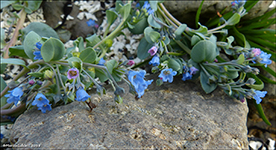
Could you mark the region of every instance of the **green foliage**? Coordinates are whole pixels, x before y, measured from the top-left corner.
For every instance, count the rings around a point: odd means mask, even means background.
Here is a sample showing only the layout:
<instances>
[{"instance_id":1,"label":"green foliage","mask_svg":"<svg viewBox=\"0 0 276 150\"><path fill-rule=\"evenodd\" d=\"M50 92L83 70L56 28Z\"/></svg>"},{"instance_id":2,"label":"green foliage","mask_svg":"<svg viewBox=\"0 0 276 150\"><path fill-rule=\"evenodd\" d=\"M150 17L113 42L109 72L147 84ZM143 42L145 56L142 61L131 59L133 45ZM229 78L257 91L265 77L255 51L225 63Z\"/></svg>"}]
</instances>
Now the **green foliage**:
<instances>
[{"instance_id":1,"label":"green foliage","mask_svg":"<svg viewBox=\"0 0 276 150\"><path fill-rule=\"evenodd\" d=\"M4 40L5 40L5 32L3 28L2 27L0 33L1 31L0 35L1 33L0 38L1 38L0 41L1 39L0 43L0 47L1 49L4 48L4 47L6 44Z\"/></svg>"},{"instance_id":2,"label":"green foliage","mask_svg":"<svg viewBox=\"0 0 276 150\"><path fill-rule=\"evenodd\" d=\"M35 60L33 59L34 57L33 53L35 46L35 44L38 42L40 42L41 38L38 34L33 31L30 31L26 36L23 43L25 53L30 59Z\"/></svg>"},{"instance_id":3,"label":"green foliage","mask_svg":"<svg viewBox=\"0 0 276 150\"><path fill-rule=\"evenodd\" d=\"M208 61L209 62L213 62L216 57L216 45L215 45L211 42L209 41L203 40L199 42L192 48L191 55L192 60L197 63Z\"/></svg>"},{"instance_id":4,"label":"green foliage","mask_svg":"<svg viewBox=\"0 0 276 150\"><path fill-rule=\"evenodd\" d=\"M148 51L153 45L152 43L146 42L148 41L144 38L142 38L137 49L137 56L138 58L143 60L144 59L148 57L149 56L151 55L149 54Z\"/></svg>"},{"instance_id":5,"label":"green foliage","mask_svg":"<svg viewBox=\"0 0 276 150\"><path fill-rule=\"evenodd\" d=\"M212 83L209 84L208 82L209 80L209 76L203 71L201 71L200 74L200 80L201 86L203 89L207 94L210 93L216 89L217 85L218 84Z\"/></svg>"},{"instance_id":6,"label":"green foliage","mask_svg":"<svg viewBox=\"0 0 276 150\"><path fill-rule=\"evenodd\" d=\"M157 42L157 41L160 37L160 33L156 31L155 31L150 27L146 27L148 28L145 28L144 32L145 38L148 43L153 43Z\"/></svg>"},{"instance_id":7,"label":"green foliage","mask_svg":"<svg viewBox=\"0 0 276 150\"><path fill-rule=\"evenodd\" d=\"M112 23L113 25L114 20L115 21L118 16L116 12L111 10L107 10L106 13L107 20L109 27Z\"/></svg>"},{"instance_id":8,"label":"green foliage","mask_svg":"<svg viewBox=\"0 0 276 150\"><path fill-rule=\"evenodd\" d=\"M65 52L65 48L62 42L58 39L53 38L49 38L43 45L41 48L41 54L44 61L47 62L52 61L59 60L64 56Z\"/></svg>"},{"instance_id":9,"label":"green foliage","mask_svg":"<svg viewBox=\"0 0 276 150\"><path fill-rule=\"evenodd\" d=\"M0 91L2 91L6 88L7 84L6 83L2 77L0 77ZM1 97L0 101L1 107L5 105L7 102L6 103L7 98L5 97Z\"/></svg>"},{"instance_id":10,"label":"green foliage","mask_svg":"<svg viewBox=\"0 0 276 150\"><path fill-rule=\"evenodd\" d=\"M20 65L24 67L26 67L26 65L25 61L21 60L22 59L10 58L7 59L1 58L1 64L7 64Z\"/></svg>"},{"instance_id":11,"label":"green foliage","mask_svg":"<svg viewBox=\"0 0 276 150\"><path fill-rule=\"evenodd\" d=\"M95 49L93 49L89 47L90 48L87 48L82 51L81 52L79 57L83 62L92 63L96 60L97 56L95 51L93 50Z\"/></svg>"},{"instance_id":12,"label":"green foliage","mask_svg":"<svg viewBox=\"0 0 276 150\"><path fill-rule=\"evenodd\" d=\"M23 35L25 35L32 31L36 33L41 37L46 37L50 38L51 37L59 39L59 37L57 33L52 28L46 24L39 22L31 22L26 28L22 29L22 30Z\"/></svg>"}]
</instances>

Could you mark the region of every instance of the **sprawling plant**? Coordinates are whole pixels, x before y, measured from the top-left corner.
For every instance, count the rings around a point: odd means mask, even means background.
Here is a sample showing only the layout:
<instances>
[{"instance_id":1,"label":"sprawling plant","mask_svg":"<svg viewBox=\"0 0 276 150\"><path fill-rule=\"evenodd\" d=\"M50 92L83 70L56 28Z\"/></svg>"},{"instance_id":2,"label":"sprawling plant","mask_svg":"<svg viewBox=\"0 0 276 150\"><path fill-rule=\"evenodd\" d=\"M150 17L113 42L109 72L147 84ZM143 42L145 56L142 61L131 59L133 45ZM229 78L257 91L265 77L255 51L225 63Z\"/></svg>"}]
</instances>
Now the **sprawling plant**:
<instances>
[{"instance_id":1,"label":"sprawling plant","mask_svg":"<svg viewBox=\"0 0 276 150\"><path fill-rule=\"evenodd\" d=\"M197 21L198 29L193 29L177 21L166 9L160 1L154 1L137 3L133 2L124 3L117 1L115 7L106 11L108 26L103 36L95 34L85 38L80 37L75 40L73 47L66 49L54 30L42 23L34 22L20 32L21 45L12 46L17 39L18 31L21 27L27 13L31 13L40 6L41 1L27 1L23 3L12 3L13 8L20 11L16 30L12 39L3 49L2 68L7 64L15 64L25 67L7 86L1 77L1 110L2 122L11 120L11 117L16 117L28 109L36 107L44 113L51 111L53 107L67 104L73 101L83 101L93 110L93 105L87 92L88 89L95 89L99 95L105 94L105 90L101 83L108 81L114 87L114 102L122 103L125 90L116 83L122 80L129 84L129 91L138 99L144 95L145 91L154 81L145 79L146 71L138 68L149 63L151 67L151 72L158 75L159 79L155 80L157 85L172 83L174 76L181 75L183 81L199 78L202 88L208 95L218 87L222 88L228 95L243 102L247 99L253 99L264 121L269 124L263 113L260 103L267 92L262 90L263 86L262 79L275 83L268 78L258 78L259 70L256 66L267 68L276 59L270 57L275 55L275 50L269 50L270 47L265 44L261 46L253 43L258 41L252 38L252 42L247 42L246 38L240 32L251 34L256 33L245 29L238 31L240 19L245 15L255 2L236 1L231 3L233 11L207 22L208 26L216 26L210 29L198 22L200 10L197 14ZM114 60L106 60L105 54L110 50L110 42L122 32L126 27L134 34L144 34L137 49L137 57L143 61L136 65L132 59L121 63ZM269 33L262 36L264 42L271 36L275 36L275 31L261 29ZM108 31L117 18L120 22L114 31ZM29 59L33 62L27 65L24 60L16 58L9 58L9 56L19 56L24 59ZM86 24L97 29L99 25L90 19ZM234 35L228 35L228 30L236 31ZM27 78L20 81L16 81L27 74ZM250 27L250 22L245 22L241 24ZM271 69L267 69L269 73L276 75ZM250 29L261 27L257 25ZM244 6L251 6L248 10ZM270 25L276 22L270 21Z\"/></svg>"}]
</instances>

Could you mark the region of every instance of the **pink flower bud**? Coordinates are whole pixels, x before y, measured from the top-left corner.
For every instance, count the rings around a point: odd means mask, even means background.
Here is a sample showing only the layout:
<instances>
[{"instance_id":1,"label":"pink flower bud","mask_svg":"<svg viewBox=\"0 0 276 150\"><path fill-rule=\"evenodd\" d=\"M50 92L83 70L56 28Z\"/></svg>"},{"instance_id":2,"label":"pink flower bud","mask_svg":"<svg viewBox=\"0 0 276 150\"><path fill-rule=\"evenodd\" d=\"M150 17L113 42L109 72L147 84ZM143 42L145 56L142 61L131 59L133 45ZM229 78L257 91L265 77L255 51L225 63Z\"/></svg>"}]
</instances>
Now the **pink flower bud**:
<instances>
[{"instance_id":1,"label":"pink flower bud","mask_svg":"<svg viewBox=\"0 0 276 150\"><path fill-rule=\"evenodd\" d=\"M32 85L36 82L34 80L30 80L29 83L31 85Z\"/></svg>"},{"instance_id":2,"label":"pink flower bud","mask_svg":"<svg viewBox=\"0 0 276 150\"><path fill-rule=\"evenodd\" d=\"M254 55L254 57L259 56L261 54L261 50L258 48L256 48L252 50L252 52Z\"/></svg>"},{"instance_id":3,"label":"pink flower bud","mask_svg":"<svg viewBox=\"0 0 276 150\"><path fill-rule=\"evenodd\" d=\"M148 50L148 54L149 52L151 56L155 55L158 49L156 46L154 46Z\"/></svg>"},{"instance_id":4,"label":"pink flower bud","mask_svg":"<svg viewBox=\"0 0 276 150\"><path fill-rule=\"evenodd\" d=\"M135 64L136 63L132 60L129 60L127 64L129 66L131 66Z\"/></svg>"}]
</instances>

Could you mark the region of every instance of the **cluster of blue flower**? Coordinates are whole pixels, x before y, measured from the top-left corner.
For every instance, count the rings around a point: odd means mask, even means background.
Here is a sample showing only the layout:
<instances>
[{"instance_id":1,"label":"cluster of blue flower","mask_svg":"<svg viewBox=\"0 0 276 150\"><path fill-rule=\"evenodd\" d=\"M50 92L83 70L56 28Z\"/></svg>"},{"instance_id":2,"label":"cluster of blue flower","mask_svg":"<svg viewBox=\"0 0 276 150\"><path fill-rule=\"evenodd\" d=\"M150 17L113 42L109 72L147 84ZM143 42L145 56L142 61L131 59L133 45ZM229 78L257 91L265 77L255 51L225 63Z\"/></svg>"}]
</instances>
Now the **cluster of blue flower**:
<instances>
[{"instance_id":1,"label":"cluster of blue flower","mask_svg":"<svg viewBox=\"0 0 276 150\"><path fill-rule=\"evenodd\" d=\"M144 79L146 72L145 70L140 70L142 71L129 71L128 74L128 78L130 82L131 82L135 89L138 95L138 98L142 98L141 97L144 93L145 89L146 90L148 86L149 85L154 81L152 80L147 80L149 81L144 80Z\"/></svg>"},{"instance_id":2,"label":"cluster of blue flower","mask_svg":"<svg viewBox=\"0 0 276 150\"><path fill-rule=\"evenodd\" d=\"M32 102L32 106L33 105L38 107L38 110L41 110L44 114L48 109L49 111L53 108L51 108L51 104L49 104L49 100L41 93L38 93L35 98L36 99ZM5 97L8 97L7 102L8 103L14 103L16 107L17 105L24 93L22 87L18 87L14 89L10 91L9 92L8 90L9 94L6 94Z\"/></svg>"},{"instance_id":3,"label":"cluster of blue flower","mask_svg":"<svg viewBox=\"0 0 276 150\"><path fill-rule=\"evenodd\" d=\"M95 20L90 19L86 22L89 27L91 26L92 27L98 28L99 26L95 21Z\"/></svg>"},{"instance_id":4,"label":"cluster of blue flower","mask_svg":"<svg viewBox=\"0 0 276 150\"><path fill-rule=\"evenodd\" d=\"M256 63L254 60L255 60L260 63L265 64L265 67L268 67L266 66L272 63L272 60L270 60L271 54L267 54L267 53L262 51L258 48L255 48L251 51L254 57L252 58L255 59L251 62Z\"/></svg>"},{"instance_id":5,"label":"cluster of blue flower","mask_svg":"<svg viewBox=\"0 0 276 150\"><path fill-rule=\"evenodd\" d=\"M154 13L154 11L151 7L148 1L145 1L143 7L142 8L146 10L149 15Z\"/></svg>"},{"instance_id":6,"label":"cluster of blue flower","mask_svg":"<svg viewBox=\"0 0 276 150\"><path fill-rule=\"evenodd\" d=\"M42 44L39 42L37 42L36 45L35 45L38 50L34 51L33 54L35 55L34 60L39 60L43 59L41 53L40 49L41 51Z\"/></svg>"},{"instance_id":7,"label":"cluster of blue flower","mask_svg":"<svg viewBox=\"0 0 276 150\"><path fill-rule=\"evenodd\" d=\"M41 93L38 93L35 98L35 99L32 103L33 107L34 106L36 105L38 108L39 111L40 109L42 113L46 113L46 109L47 110L51 111L52 110L51 105L53 104L49 104L49 100Z\"/></svg>"}]
</instances>

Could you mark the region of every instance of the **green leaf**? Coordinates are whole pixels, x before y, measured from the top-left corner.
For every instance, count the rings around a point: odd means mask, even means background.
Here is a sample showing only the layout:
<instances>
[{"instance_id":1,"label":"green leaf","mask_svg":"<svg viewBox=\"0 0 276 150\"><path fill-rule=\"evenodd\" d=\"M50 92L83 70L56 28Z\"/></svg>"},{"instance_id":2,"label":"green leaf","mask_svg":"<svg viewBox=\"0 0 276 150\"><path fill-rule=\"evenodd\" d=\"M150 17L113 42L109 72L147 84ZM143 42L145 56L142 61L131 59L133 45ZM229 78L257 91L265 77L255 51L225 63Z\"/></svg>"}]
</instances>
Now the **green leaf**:
<instances>
[{"instance_id":1,"label":"green leaf","mask_svg":"<svg viewBox=\"0 0 276 150\"><path fill-rule=\"evenodd\" d=\"M276 77L276 72L269 67L261 66L262 68L263 69L270 74L275 77Z\"/></svg>"},{"instance_id":2,"label":"green leaf","mask_svg":"<svg viewBox=\"0 0 276 150\"><path fill-rule=\"evenodd\" d=\"M35 60L33 59L34 57L33 53L35 46L35 44L41 40L41 38L38 34L33 31L32 31L28 33L25 38L23 43L24 47L24 50L26 54L30 59Z\"/></svg>"},{"instance_id":3,"label":"green leaf","mask_svg":"<svg viewBox=\"0 0 276 150\"><path fill-rule=\"evenodd\" d=\"M250 36L246 36L247 39L252 41L260 45L268 48L272 50L275 50L275 43L276 45L275 41L276 42L274 38L274 43L270 42L267 41L263 39Z\"/></svg>"},{"instance_id":4,"label":"green leaf","mask_svg":"<svg viewBox=\"0 0 276 150\"><path fill-rule=\"evenodd\" d=\"M197 43L202 40L199 36L195 35L193 35L191 39L191 44L192 46L196 44Z\"/></svg>"},{"instance_id":5,"label":"green leaf","mask_svg":"<svg viewBox=\"0 0 276 150\"><path fill-rule=\"evenodd\" d=\"M37 0L33 1L27 1L28 7L26 8L28 8L32 11L33 11L37 10L40 6L40 5L42 2L42 0Z\"/></svg>"},{"instance_id":6,"label":"green leaf","mask_svg":"<svg viewBox=\"0 0 276 150\"><path fill-rule=\"evenodd\" d=\"M44 77L44 73L38 72L31 72L27 74L29 75L37 78L42 77L40 78Z\"/></svg>"},{"instance_id":7,"label":"green leaf","mask_svg":"<svg viewBox=\"0 0 276 150\"><path fill-rule=\"evenodd\" d=\"M33 11L29 8L25 6L24 5L24 10L27 14L31 14Z\"/></svg>"},{"instance_id":8,"label":"green leaf","mask_svg":"<svg viewBox=\"0 0 276 150\"><path fill-rule=\"evenodd\" d=\"M200 33L204 34L204 35L208 33L208 28L206 26L202 25L199 23L198 23L200 26L200 28L196 30L192 30L193 33Z\"/></svg>"},{"instance_id":9,"label":"green leaf","mask_svg":"<svg viewBox=\"0 0 276 150\"><path fill-rule=\"evenodd\" d=\"M151 9L154 9L152 10L157 11L157 7L158 1L156 0L150 0L149 3L150 3Z\"/></svg>"},{"instance_id":10,"label":"green leaf","mask_svg":"<svg viewBox=\"0 0 276 150\"><path fill-rule=\"evenodd\" d=\"M7 59L1 58L1 64L7 64L20 65L24 67L26 67L25 61L21 60L22 59L10 58Z\"/></svg>"},{"instance_id":11,"label":"green leaf","mask_svg":"<svg viewBox=\"0 0 276 150\"><path fill-rule=\"evenodd\" d=\"M229 36L228 38L227 36L228 45L225 47L228 49L233 46L231 46L231 45L234 40L234 37L233 36Z\"/></svg>"},{"instance_id":12,"label":"green leaf","mask_svg":"<svg viewBox=\"0 0 276 150\"><path fill-rule=\"evenodd\" d=\"M76 45L79 49L79 53L80 52L85 49L83 39L82 37L79 37L73 42L75 47Z\"/></svg>"},{"instance_id":13,"label":"green leaf","mask_svg":"<svg viewBox=\"0 0 276 150\"><path fill-rule=\"evenodd\" d=\"M31 22L26 28L22 29L22 32L25 34L27 34L32 31L36 32L39 36L44 37L51 37L59 39L59 36L58 35L51 27L44 23L38 22Z\"/></svg>"},{"instance_id":14,"label":"green leaf","mask_svg":"<svg viewBox=\"0 0 276 150\"><path fill-rule=\"evenodd\" d=\"M108 78L102 69L96 68L95 69L96 78L97 76L101 82L105 82Z\"/></svg>"},{"instance_id":15,"label":"green leaf","mask_svg":"<svg viewBox=\"0 0 276 150\"><path fill-rule=\"evenodd\" d=\"M118 66L118 62L115 60L113 59L111 60L107 62L106 61L106 66L109 72L112 73L113 69Z\"/></svg>"},{"instance_id":16,"label":"green leaf","mask_svg":"<svg viewBox=\"0 0 276 150\"><path fill-rule=\"evenodd\" d=\"M83 64L83 63L81 59L77 57L69 57L71 58L67 59L68 62L72 69L73 68L77 68L79 71L80 73L81 71L83 67L82 68Z\"/></svg>"},{"instance_id":17,"label":"green leaf","mask_svg":"<svg viewBox=\"0 0 276 150\"><path fill-rule=\"evenodd\" d=\"M180 65L175 59L171 58L170 58L168 62L168 67L174 69L172 70L177 71L181 69Z\"/></svg>"},{"instance_id":18,"label":"green leaf","mask_svg":"<svg viewBox=\"0 0 276 150\"><path fill-rule=\"evenodd\" d=\"M197 11L195 21L196 28L198 28L199 18L201 11L204 1L205 0L202 0L200 5Z\"/></svg>"},{"instance_id":19,"label":"green leaf","mask_svg":"<svg viewBox=\"0 0 276 150\"><path fill-rule=\"evenodd\" d=\"M123 18L124 21L127 19L130 14L131 7L130 3L128 3L126 4L120 8L119 13L120 13L122 18Z\"/></svg>"},{"instance_id":20,"label":"green leaf","mask_svg":"<svg viewBox=\"0 0 276 150\"><path fill-rule=\"evenodd\" d=\"M205 71L201 71L200 74L200 80L201 86L206 93L208 94L215 90L217 86L215 83L209 84L207 83L209 79L209 77L203 72Z\"/></svg>"},{"instance_id":21,"label":"green leaf","mask_svg":"<svg viewBox=\"0 0 276 150\"><path fill-rule=\"evenodd\" d=\"M146 38L147 42L152 43L158 42L156 41L158 40L160 36L159 32L155 31L150 27L148 27L144 30L145 40Z\"/></svg>"},{"instance_id":22,"label":"green leaf","mask_svg":"<svg viewBox=\"0 0 276 150\"><path fill-rule=\"evenodd\" d=\"M261 79L260 79L255 75L251 73L248 73L246 74L248 78L254 78L256 82L252 85L246 85L249 87L253 88L257 90L262 90L264 88L264 84Z\"/></svg>"},{"instance_id":23,"label":"green leaf","mask_svg":"<svg viewBox=\"0 0 276 150\"><path fill-rule=\"evenodd\" d=\"M22 45L17 45L19 46L14 46L9 48L9 52L10 52L9 56L19 56L25 58L29 58L26 54L24 50L24 46Z\"/></svg>"},{"instance_id":24,"label":"green leaf","mask_svg":"<svg viewBox=\"0 0 276 150\"><path fill-rule=\"evenodd\" d=\"M79 57L83 62L92 63L96 60L97 56L96 52L95 51L95 50L90 47L86 48L85 50L81 51L81 52Z\"/></svg>"},{"instance_id":25,"label":"green leaf","mask_svg":"<svg viewBox=\"0 0 276 150\"><path fill-rule=\"evenodd\" d=\"M2 27L0 33L1 31L0 35L1 33L0 39L1 37L0 41L1 39L0 46L1 49L4 48L5 44L6 46L5 37L5 31Z\"/></svg>"},{"instance_id":26,"label":"green leaf","mask_svg":"<svg viewBox=\"0 0 276 150\"><path fill-rule=\"evenodd\" d=\"M4 73L6 68L6 64L0 64L0 74L3 74ZM2 58L3 57L0 58L1 60Z\"/></svg>"},{"instance_id":27,"label":"green leaf","mask_svg":"<svg viewBox=\"0 0 276 150\"><path fill-rule=\"evenodd\" d=\"M276 84L276 81L272 80L269 78L261 74L258 74L258 77L263 81L267 83Z\"/></svg>"},{"instance_id":28,"label":"green leaf","mask_svg":"<svg viewBox=\"0 0 276 150\"><path fill-rule=\"evenodd\" d=\"M4 8L4 7L8 6L13 3L16 3L18 1L16 0L8 0L10 1L2 0L4 1L0 1L0 9Z\"/></svg>"},{"instance_id":29,"label":"green leaf","mask_svg":"<svg viewBox=\"0 0 276 150\"><path fill-rule=\"evenodd\" d=\"M0 85L0 91L3 91L6 87L7 85L2 77L0 75L0 83L1 87ZM6 103L7 98L4 96L2 97L1 98L1 104L0 102L1 106L1 107L5 105L7 102Z\"/></svg>"},{"instance_id":30,"label":"green leaf","mask_svg":"<svg viewBox=\"0 0 276 150\"><path fill-rule=\"evenodd\" d=\"M174 33L176 36L176 40L180 40L181 38L182 33L184 32L187 27L187 25L185 24L181 24Z\"/></svg>"},{"instance_id":31,"label":"green leaf","mask_svg":"<svg viewBox=\"0 0 276 150\"><path fill-rule=\"evenodd\" d=\"M128 29L132 32L130 33L137 34L142 34L143 33L145 28L148 27L148 23L147 18L143 17L145 18L142 18L139 22L135 24L133 29L129 29L131 28Z\"/></svg>"},{"instance_id":32,"label":"green leaf","mask_svg":"<svg viewBox=\"0 0 276 150\"><path fill-rule=\"evenodd\" d=\"M245 59L244 54L240 54L237 60L236 59L236 63L241 65L242 64L244 63Z\"/></svg>"},{"instance_id":33,"label":"green leaf","mask_svg":"<svg viewBox=\"0 0 276 150\"><path fill-rule=\"evenodd\" d=\"M236 24L239 23L241 17L240 14L236 13L228 20L227 21L227 25L231 26Z\"/></svg>"},{"instance_id":34,"label":"green leaf","mask_svg":"<svg viewBox=\"0 0 276 150\"><path fill-rule=\"evenodd\" d=\"M250 45L247 41L244 35L237 30L236 27L234 27L232 28L234 32L233 35L234 35L237 42L238 43L243 46L245 47L243 48L250 48Z\"/></svg>"},{"instance_id":35,"label":"green leaf","mask_svg":"<svg viewBox=\"0 0 276 150\"><path fill-rule=\"evenodd\" d=\"M161 25L154 20L153 15L149 15L147 20L150 26L154 27L155 28L160 29L161 27Z\"/></svg>"},{"instance_id":36,"label":"green leaf","mask_svg":"<svg viewBox=\"0 0 276 150\"><path fill-rule=\"evenodd\" d=\"M59 60L64 56L65 52L65 48L62 42L58 39L53 38L49 38L43 45L41 48L41 53L42 57L45 62L48 62L52 60Z\"/></svg>"},{"instance_id":37,"label":"green leaf","mask_svg":"<svg viewBox=\"0 0 276 150\"><path fill-rule=\"evenodd\" d=\"M16 11L17 9L17 11L22 9L24 6L20 4L16 3L13 3L12 6Z\"/></svg>"},{"instance_id":38,"label":"green leaf","mask_svg":"<svg viewBox=\"0 0 276 150\"><path fill-rule=\"evenodd\" d=\"M255 106L260 116L266 124L270 126L271 124L269 121L266 117L262 108L261 104L257 104L255 100L254 102Z\"/></svg>"},{"instance_id":39,"label":"green leaf","mask_svg":"<svg viewBox=\"0 0 276 150\"><path fill-rule=\"evenodd\" d=\"M216 44L215 46L212 42L204 40L199 42L192 48L191 53L191 57L194 62L198 63L207 61L209 62L213 62L215 60L216 56Z\"/></svg>"},{"instance_id":40,"label":"green leaf","mask_svg":"<svg viewBox=\"0 0 276 150\"><path fill-rule=\"evenodd\" d=\"M85 46L89 47L93 47L94 46L102 40L95 34L91 36L86 38L85 40L87 41L87 45Z\"/></svg>"},{"instance_id":41,"label":"green leaf","mask_svg":"<svg viewBox=\"0 0 276 150\"><path fill-rule=\"evenodd\" d=\"M145 40L145 36L140 42L137 49L137 57L142 60L143 60L151 55L148 53L148 51L153 45L154 47L154 44L152 43L148 43L146 39Z\"/></svg>"},{"instance_id":42,"label":"green leaf","mask_svg":"<svg viewBox=\"0 0 276 150\"><path fill-rule=\"evenodd\" d=\"M108 25L114 24L113 23L116 19L118 15L113 11L111 10L107 10L106 13L107 21Z\"/></svg>"}]
</instances>

